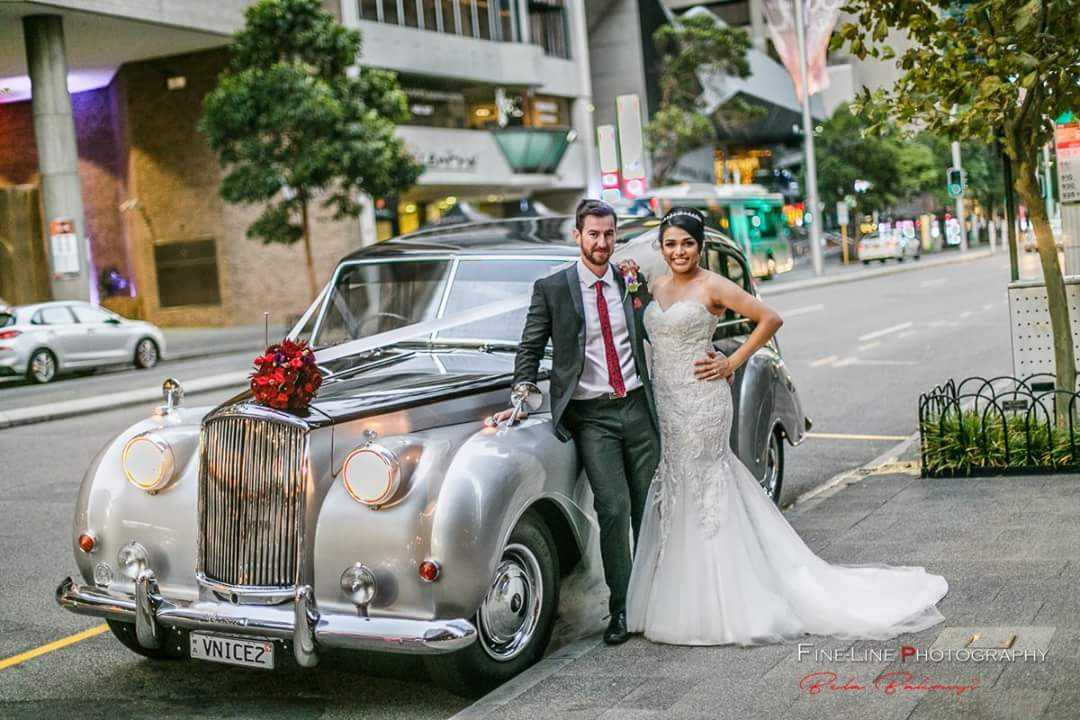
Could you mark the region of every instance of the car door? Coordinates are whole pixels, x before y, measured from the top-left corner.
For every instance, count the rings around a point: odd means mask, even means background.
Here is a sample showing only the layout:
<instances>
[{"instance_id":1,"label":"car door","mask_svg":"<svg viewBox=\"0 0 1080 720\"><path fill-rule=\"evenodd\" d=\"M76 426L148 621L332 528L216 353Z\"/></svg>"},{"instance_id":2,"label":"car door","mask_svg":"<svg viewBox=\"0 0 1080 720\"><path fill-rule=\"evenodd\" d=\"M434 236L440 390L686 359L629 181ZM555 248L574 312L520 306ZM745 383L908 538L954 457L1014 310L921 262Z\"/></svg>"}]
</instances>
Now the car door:
<instances>
[{"instance_id":1,"label":"car door","mask_svg":"<svg viewBox=\"0 0 1080 720\"><path fill-rule=\"evenodd\" d=\"M128 329L114 315L98 307L85 303L74 303L70 307L77 321L84 329L87 355L86 360L96 362L116 362L127 358Z\"/></svg>"},{"instance_id":2,"label":"car door","mask_svg":"<svg viewBox=\"0 0 1080 720\"><path fill-rule=\"evenodd\" d=\"M50 305L41 308L34 313L31 319L31 326L40 326L40 342L55 353L61 367L85 364L88 360L88 351L85 341L85 328L78 324L67 305Z\"/></svg>"}]
</instances>

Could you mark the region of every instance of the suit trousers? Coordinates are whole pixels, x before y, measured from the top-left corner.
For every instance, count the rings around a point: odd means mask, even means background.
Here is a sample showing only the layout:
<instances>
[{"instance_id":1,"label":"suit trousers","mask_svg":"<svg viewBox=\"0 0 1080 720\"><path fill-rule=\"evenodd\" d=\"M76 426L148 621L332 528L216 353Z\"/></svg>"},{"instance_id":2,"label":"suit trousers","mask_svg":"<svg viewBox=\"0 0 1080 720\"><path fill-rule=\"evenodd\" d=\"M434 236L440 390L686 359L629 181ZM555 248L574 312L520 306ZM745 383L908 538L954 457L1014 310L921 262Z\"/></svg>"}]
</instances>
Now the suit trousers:
<instances>
[{"instance_id":1,"label":"suit trousers","mask_svg":"<svg viewBox=\"0 0 1080 720\"><path fill-rule=\"evenodd\" d=\"M571 432L594 495L594 507L599 525L599 536L605 581L610 590L609 610L613 613L625 610L626 597L632 564L630 537L631 527L636 547L648 490L660 459L660 441L651 419L645 388L639 387L622 398L608 399L570 400L564 418Z\"/></svg>"}]
</instances>

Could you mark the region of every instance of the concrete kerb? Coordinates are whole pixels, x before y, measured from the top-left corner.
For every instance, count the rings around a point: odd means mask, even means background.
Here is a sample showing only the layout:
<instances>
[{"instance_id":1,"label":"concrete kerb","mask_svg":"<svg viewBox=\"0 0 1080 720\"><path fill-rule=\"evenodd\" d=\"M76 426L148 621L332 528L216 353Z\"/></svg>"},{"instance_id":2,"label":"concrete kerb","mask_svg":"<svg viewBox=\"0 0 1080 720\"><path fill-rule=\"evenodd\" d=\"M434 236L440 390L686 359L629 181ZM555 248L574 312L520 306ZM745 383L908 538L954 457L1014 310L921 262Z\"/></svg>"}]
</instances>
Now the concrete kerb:
<instances>
[{"instance_id":1,"label":"concrete kerb","mask_svg":"<svg viewBox=\"0 0 1080 720\"><path fill-rule=\"evenodd\" d=\"M0 411L0 429L32 424L112 410L162 400L161 386L156 386L118 393L114 393L73 400L33 406L5 411ZM224 389L235 386L239 389L246 385L249 375L248 371L221 374L183 383L185 392L191 394Z\"/></svg>"},{"instance_id":2,"label":"concrete kerb","mask_svg":"<svg viewBox=\"0 0 1080 720\"><path fill-rule=\"evenodd\" d=\"M601 644L601 636L593 635L577 641L553 653L508 682L492 691L452 716L449 720L477 720L500 717L503 708L528 691ZM873 474L875 470L896 465L918 439L917 432L860 467L840 473L818 486L798 496L796 500L784 507L785 510L811 508L851 484ZM906 467L897 467L897 471L911 470Z\"/></svg>"},{"instance_id":3,"label":"concrete kerb","mask_svg":"<svg viewBox=\"0 0 1080 720\"><path fill-rule=\"evenodd\" d=\"M774 296L802 290L837 284L856 282L884 276L979 260L996 255L988 249L915 262L897 264L870 271L845 273L841 275L830 276L774 285L759 283L757 289L760 296Z\"/></svg>"}]
</instances>

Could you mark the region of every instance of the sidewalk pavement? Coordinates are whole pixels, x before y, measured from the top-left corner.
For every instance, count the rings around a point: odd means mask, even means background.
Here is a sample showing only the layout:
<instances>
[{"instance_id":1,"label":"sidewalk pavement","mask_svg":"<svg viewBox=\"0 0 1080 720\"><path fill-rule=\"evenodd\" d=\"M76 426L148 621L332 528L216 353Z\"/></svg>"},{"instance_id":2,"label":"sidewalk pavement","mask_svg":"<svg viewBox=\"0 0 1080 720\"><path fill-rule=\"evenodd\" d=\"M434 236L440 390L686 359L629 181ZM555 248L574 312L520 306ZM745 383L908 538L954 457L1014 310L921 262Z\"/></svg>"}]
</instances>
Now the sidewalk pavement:
<instances>
[{"instance_id":1,"label":"sidewalk pavement","mask_svg":"<svg viewBox=\"0 0 1080 720\"><path fill-rule=\"evenodd\" d=\"M455 715L453 719L686 720L871 717L876 719L971 718L1075 718L1080 701L1080 491L1080 475L1059 475L958 479L920 479L913 457L918 445L909 445L906 460L863 472L855 479L796 504L786 515L811 549L832 563L918 565L946 577L951 589L938 606L946 620L932 629L886 641L844 641L807 635L801 656L799 643L753 647L689 647L654 644L637 635L622 646L606 647L596 635L557 650L527 672ZM961 650L976 632L981 636L971 647L987 647L1014 634L1015 660L982 651L974 663L963 652L940 659L937 651ZM799 685L809 673L837 672L836 685L813 694ZM874 683L884 673L906 673L911 679L887 693L888 679ZM901 646L911 646L923 656L900 660Z\"/></svg>"}]
</instances>

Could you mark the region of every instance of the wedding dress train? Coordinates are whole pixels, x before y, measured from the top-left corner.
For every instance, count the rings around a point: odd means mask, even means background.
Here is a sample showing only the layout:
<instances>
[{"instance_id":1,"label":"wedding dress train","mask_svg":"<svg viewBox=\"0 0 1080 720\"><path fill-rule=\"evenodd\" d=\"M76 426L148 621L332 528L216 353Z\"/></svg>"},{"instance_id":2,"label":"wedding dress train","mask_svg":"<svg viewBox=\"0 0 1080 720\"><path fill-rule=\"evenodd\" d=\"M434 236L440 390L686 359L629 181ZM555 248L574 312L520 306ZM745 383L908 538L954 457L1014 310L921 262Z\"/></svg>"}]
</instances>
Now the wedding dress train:
<instances>
[{"instance_id":1,"label":"wedding dress train","mask_svg":"<svg viewBox=\"0 0 1080 720\"><path fill-rule=\"evenodd\" d=\"M654 641L684 645L759 644L798 639L807 633L841 638L885 639L931 627L945 618L934 606L948 591L946 579L917 567L870 564L851 565L831 564L814 555L763 490L754 476L732 451L729 442L733 406L730 385L723 381L701 381L694 378L692 361L709 349L718 318L698 301L678 300L665 310L653 299L643 317L653 349L652 378L661 432L662 458L649 492L628 592L628 628Z\"/></svg>"}]
</instances>

